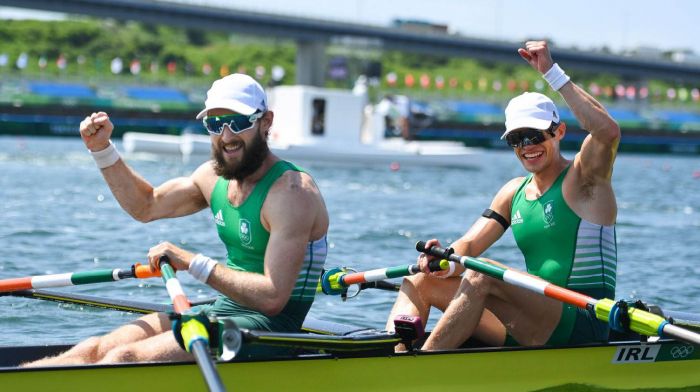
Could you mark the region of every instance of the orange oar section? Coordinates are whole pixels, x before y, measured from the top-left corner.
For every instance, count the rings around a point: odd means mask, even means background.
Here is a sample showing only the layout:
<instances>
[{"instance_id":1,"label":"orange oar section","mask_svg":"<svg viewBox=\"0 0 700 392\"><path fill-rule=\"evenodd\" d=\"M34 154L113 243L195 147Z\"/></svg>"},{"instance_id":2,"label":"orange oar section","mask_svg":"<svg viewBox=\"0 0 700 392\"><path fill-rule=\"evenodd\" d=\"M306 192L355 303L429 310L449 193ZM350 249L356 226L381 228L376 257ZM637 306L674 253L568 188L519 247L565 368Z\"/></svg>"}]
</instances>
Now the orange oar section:
<instances>
[{"instance_id":1,"label":"orange oar section","mask_svg":"<svg viewBox=\"0 0 700 392\"><path fill-rule=\"evenodd\" d=\"M144 278L161 277L161 273L160 270L152 271L149 265L144 265L136 264L134 267L134 273L137 278L141 278L142 279Z\"/></svg>"},{"instance_id":2,"label":"orange oar section","mask_svg":"<svg viewBox=\"0 0 700 392\"><path fill-rule=\"evenodd\" d=\"M358 273L354 273L348 274L343 276L343 282L347 285L365 283L366 281L364 272L356 272Z\"/></svg>"},{"instance_id":3,"label":"orange oar section","mask_svg":"<svg viewBox=\"0 0 700 392\"><path fill-rule=\"evenodd\" d=\"M588 304L595 304L596 300L593 298L576 292L571 290L567 289L551 284L550 284L545 287L544 292L545 296L567 303L577 306L577 307L585 309Z\"/></svg>"},{"instance_id":4,"label":"orange oar section","mask_svg":"<svg viewBox=\"0 0 700 392\"><path fill-rule=\"evenodd\" d=\"M183 295L176 295L176 296L172 298L173 308L177 313L182 313L186 311L191 308L191 305L187 298Z\"/></svg>"},{"instance_id":5,"label":"orange oar section","mask_svg":"<svg viewBox=\"0 0 700 392\"><path fill-rule=\"evenodd\" d=\"M7 292L23 290L34 288L32 286L32 277L24 277L22 278L15 278L3 280L0 280L0 292Z\"/></svg>"}]
</instances>

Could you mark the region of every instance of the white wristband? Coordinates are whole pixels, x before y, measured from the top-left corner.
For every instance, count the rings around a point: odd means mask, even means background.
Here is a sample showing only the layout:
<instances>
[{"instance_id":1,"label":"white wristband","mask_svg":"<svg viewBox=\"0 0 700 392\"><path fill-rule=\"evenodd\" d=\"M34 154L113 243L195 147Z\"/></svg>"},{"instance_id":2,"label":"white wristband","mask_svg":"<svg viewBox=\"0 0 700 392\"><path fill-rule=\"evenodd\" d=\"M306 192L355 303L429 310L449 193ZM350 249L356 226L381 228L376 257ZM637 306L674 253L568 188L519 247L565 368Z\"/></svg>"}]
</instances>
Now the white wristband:
<instances>
[{"instance_id":1,"label":"white wristband","mask_svg":"<svg viewBox=\"0 0 700 392\"><path fill-rule=\"evenodd\" d=\"M449 262L449 269L448 269L446 274L440 275L437 277L444 279L451 277L454 273L456 268L455 267L456 262Z\"/></svg>"},{"instance_id":2,"label":"white wristband","mask_svg":"<svg viewBox=\"0 0 700 392\"><path fill-rule=\"evenodd\" d=\"M196 254L190 262L188 272L196 279L206 284L206 282L213 269L217 263L216 261L212 259L201 254Z\"/></svg>"},{"instance_id":3,"label":"white wristband","mask_svg":"<svg viewBox=\"0 0 700 392\"><path fill-rule=\"evenodd\" d=\"M571 78L561 69L556 62L543 76L553 90L557 91L567 83Z\"/></svg>"},{"instance_id":4,"label":"white wristband","mask_svg":"<svg viewBox=\"0 0 700 392\"><path fill-rule=\"evenodd\" d=\"M120 156L114 144L110 141L108 147L102 150L96 152L90 151L90 152L98 167L102 169L109 167L115 164L120 158Z\"/></svg>"}]
</instances>

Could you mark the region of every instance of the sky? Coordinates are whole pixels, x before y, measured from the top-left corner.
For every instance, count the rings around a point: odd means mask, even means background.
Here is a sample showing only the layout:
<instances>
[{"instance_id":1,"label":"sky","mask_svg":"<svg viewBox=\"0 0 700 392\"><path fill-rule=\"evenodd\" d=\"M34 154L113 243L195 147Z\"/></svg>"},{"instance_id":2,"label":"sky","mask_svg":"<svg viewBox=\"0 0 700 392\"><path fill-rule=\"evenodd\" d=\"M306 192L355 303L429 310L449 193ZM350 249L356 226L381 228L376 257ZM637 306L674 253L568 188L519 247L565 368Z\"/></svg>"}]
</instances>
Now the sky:
<instances>
[{"instance_id":1,"label":"sky","mask_svg":"<svg viewBox=\"0 0 700 392\"><path fill-rule=\"evenodd\" d=\"M258 2L247 0L174 0L203 5L227 7L259 12L271 12L296 16L386 26L394 19L413 19L448 25L451 30L470 37L511 41L522 41L528 38L547 37L557 45L588 50L607 47L616 52L642 47L666 50L690 49L700 56L700 29L696 23L700 13L700 1L686 0L510 0L420 0L267 0ZM0 7L0 17L10 17L18 14L22 17L45 17L50 14L33 11L18 11Z\"/></svg>"}]
</instances>

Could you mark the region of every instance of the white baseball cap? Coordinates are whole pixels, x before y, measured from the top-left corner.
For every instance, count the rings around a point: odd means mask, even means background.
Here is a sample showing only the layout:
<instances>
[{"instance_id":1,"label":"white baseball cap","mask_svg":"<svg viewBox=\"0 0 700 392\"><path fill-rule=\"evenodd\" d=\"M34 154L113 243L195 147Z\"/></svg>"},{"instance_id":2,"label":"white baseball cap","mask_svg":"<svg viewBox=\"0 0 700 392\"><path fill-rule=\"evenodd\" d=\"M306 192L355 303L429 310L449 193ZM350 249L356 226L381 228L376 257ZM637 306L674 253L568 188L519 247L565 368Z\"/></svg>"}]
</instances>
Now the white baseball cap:
<instances>
[{"instance_id":1,"label":"white baseball cap","mask_svg":"<svg viewBox=\"0 0 700 392\"><path fill-rule=\"evenodd\" d=\"M501 138L502 139L510 132L517 129L526 128L533 128L543 130L550 128L552 122L559 123L560 119L558 111L552 100L543 94L530 92L526 92L510 100L505 110L505 123L506 129Z\"/></svg>"},{"instance_id":2,"label":"white baseball cap","mask_svg":"<svg viewBox=\"0 0 700 392\"><path fill-rule=\"evenodd\" d=\"M207 93L207 98L205 102L205 107L195 118L200 119L206 115L208 110L215 109L228 109L244 115L250 115L258 111L267 111L267 102L266 95L261 85L251 77L245 74L235 73L215 81Z\"/></svg>"}]
</instances>

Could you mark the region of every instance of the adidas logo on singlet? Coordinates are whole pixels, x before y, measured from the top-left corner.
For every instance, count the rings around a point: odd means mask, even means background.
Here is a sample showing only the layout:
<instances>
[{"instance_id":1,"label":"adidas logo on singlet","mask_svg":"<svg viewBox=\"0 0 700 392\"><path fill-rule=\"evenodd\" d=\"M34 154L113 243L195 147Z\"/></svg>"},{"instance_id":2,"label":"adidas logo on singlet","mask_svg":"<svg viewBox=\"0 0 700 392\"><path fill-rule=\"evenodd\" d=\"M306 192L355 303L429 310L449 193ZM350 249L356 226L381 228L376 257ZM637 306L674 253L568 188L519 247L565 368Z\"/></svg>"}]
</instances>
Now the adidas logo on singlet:
<instances>
[{"instance_id":1,"label":"adidas logo on singlet","mask_svg":"<svg viewBox=\"0 0 700 392\"><path fill-rule=\"evenodd\" d=\"M222 211L220 210L215 214L214 218L215 222L217 225L225 227L226 225L224 221Z\"/></svg>"},{"instance_id":2,"label":"adidas logo on singlet","mask_svg":"<svg viewBox=\"0 0 700 392\"><path fill-rule=\"evenodd\" d=\"M523 218L522 218L519 210L515 210L517 211L512 215L511 220L511 225L519 224L523 223Z\"/></svg>"}]
</instances>

